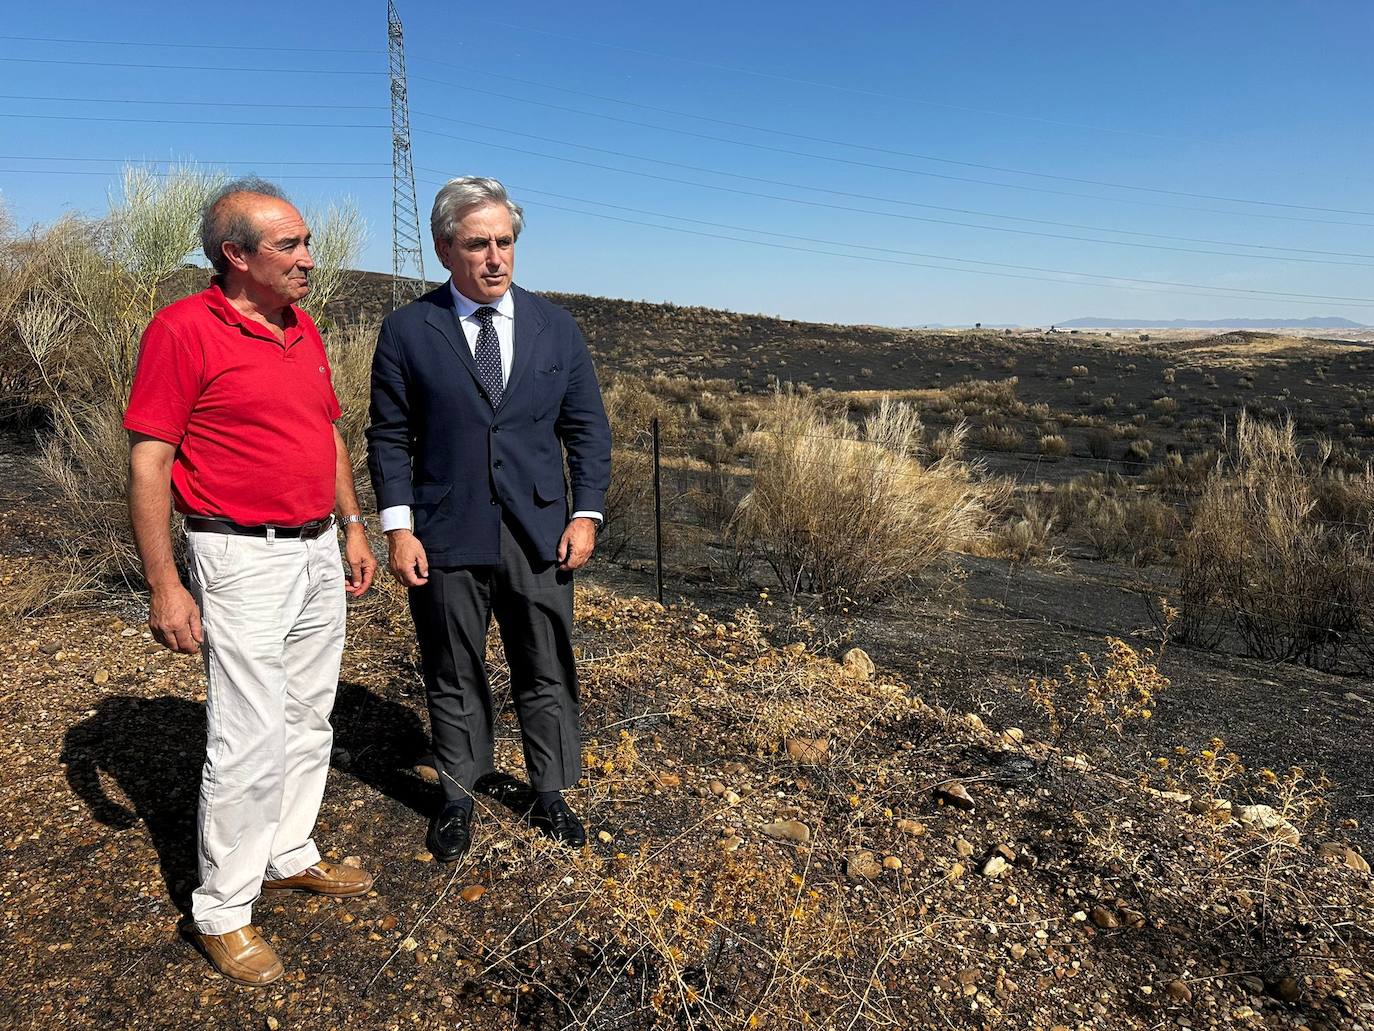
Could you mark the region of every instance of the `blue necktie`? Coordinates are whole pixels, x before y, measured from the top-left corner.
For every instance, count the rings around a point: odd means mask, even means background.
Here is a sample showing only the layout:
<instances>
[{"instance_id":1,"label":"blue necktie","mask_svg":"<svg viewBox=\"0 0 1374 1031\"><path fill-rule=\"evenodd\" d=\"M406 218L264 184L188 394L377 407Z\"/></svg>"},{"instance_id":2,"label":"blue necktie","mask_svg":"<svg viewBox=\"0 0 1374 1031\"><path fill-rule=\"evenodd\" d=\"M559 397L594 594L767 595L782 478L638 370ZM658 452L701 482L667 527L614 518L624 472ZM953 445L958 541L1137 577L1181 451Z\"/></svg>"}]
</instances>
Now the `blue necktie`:
<instances>
[{"instance_id":1,"label":"blue necktie","mask_svg":"<svg viewBox=\"0 0 1374 1031\"><path fill-rule=\"evenodd\" d=\"M504 390L504 384L499 339L492 320L497 311L493 307L483 306L474 313L480 324L474 355L480 381L494 409L499 407Z\"/></svg>"}]
</instances>

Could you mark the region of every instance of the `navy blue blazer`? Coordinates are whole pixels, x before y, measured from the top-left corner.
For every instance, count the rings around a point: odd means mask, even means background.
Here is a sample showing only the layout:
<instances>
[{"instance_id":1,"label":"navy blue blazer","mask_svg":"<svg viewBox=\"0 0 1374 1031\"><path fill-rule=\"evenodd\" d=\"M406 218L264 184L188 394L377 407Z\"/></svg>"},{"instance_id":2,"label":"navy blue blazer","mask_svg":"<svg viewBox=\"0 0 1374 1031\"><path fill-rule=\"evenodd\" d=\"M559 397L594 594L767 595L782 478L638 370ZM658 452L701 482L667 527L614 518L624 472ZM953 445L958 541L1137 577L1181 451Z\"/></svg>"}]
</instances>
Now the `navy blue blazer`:
<instances>
[{"instance_id":1,"label":"navy blue blazer","mask_svg":"<svg viewBox=\"0 0 1374 1031\"><path fill-rule=\"evenodd\" d=\"M503 509L512 517L544 559L553 560L570 511L604 511L610 475L611 434L594 368L584 338L569 312L514 285L514 352L512 366L500 406L494 410L482 389L473 357L454 309L451 289L447 283L387 316L382 325L372 367L368 465L379 509L400 505L412 506L415 532L433 566L496 564L500 557L500 522ZM564 451L573 494L569 510L564 472Z\"/></svg>"}]
</instances>

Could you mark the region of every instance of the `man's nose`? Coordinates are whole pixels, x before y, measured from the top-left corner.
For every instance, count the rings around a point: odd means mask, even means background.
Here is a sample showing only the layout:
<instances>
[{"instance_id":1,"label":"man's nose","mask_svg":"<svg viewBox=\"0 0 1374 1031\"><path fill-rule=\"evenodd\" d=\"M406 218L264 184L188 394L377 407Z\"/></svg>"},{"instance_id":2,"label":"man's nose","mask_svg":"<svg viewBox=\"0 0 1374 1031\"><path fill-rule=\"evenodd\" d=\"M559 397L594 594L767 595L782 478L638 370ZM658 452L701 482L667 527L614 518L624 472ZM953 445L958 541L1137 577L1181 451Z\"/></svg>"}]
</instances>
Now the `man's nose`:
<instances>
[{"instance_id":1,"label":"man's nose","mask_svg":"<svg viewBox=\"0 0 1374 1031\"><path fill-rule=\"evenodd\" d=\"M302 248L302 253L297 256L296 264L300 269L309 270L315 268L315 262L312 256L308 250Z\"/></svg>"}]
</instances>

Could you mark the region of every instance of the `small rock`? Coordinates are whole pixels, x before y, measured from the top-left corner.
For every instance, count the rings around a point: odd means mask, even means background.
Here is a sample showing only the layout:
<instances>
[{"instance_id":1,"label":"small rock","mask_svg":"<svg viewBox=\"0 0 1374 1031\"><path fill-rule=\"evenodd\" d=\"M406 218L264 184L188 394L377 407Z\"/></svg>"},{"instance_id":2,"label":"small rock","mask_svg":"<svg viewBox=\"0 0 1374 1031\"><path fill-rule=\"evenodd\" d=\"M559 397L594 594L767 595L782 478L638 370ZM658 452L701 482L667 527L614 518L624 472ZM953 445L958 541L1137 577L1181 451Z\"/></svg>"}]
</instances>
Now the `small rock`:
<instances>
[{"instance_id":1,"label":"small rock","mask_svg":"<svg viewBox=\"0 0 1374 1031\"><path fill-rule=\"evenodd\" d=\"M892 871L896 871L902 869L902 861L898 857L889 855L884 858L882 862L883 868Z\"/></svg>"},{"instance_id":2,"label":"small rock","mask_svg":"<svg viewBox=\"0 0 1374 1031\"><path fill-rule=\"evenodd\" d=\"M1010 744L1019 745L1023 743L1024 739L1024 733L1019 727L1010 727L1003 731L1003 739Z\"/></svg>"},{"instance_id":3,"label":"small rock","mask_svg":"<svg viewBox=\"0 0 1374 1031\"><path fill-rule=\"evenodd\" d=\"M742 839L737 836L732 835L722 840L721 846L726 853L731 853L739 849L744 843Z\"/></svg>"},{"instance_id":4,"label":"small rock","mask_svg":"<svg viewBox=\"0 0 1374 1031\"><path fill-rule=\"evenodd\" d=\"M1250 994L1257 995L1263 994L1265 987L1263 980L1257 976L1251 975L1245 975L1239 979L1241 986L1245 988Z\"/></svg>"},{"instance_id":5,"label":"small rock","mask_svg":"<svg viewBox=\"0 0 1374 1031\"><path fill-rule=\"evenodd\" d=\"M57 642L45 642L39 646L39 651L44 654L50 656L57 656L61 651L61 645Z\"/></svg>"},{"instance_id":6,"label":"small rock","mask_svg":"<svg viewBox=\"0 0 1374 1031\"><path fill-rule=\"evenodd\" d=\"M413 952L417 949L419 944L417 940L412 937L408 936L401 942L400 947L407 952Z\"/></svg>"},{"instance_id":7,"label":"small rock","mask_svg":"<svg viewBox=\"0 0 1374 1031\"><path fill-rule=\"evenodd\" d=\"M265 1019L265 1025L268 1031L278 1031L280 1024L279 1020L275 1016L268 1015Z\"/></svg>"},{"instance_id":8,"label":"small rock","mask_svg":"<svg viewBox=\"0 0 1374 1031\"><path fill-rule=\"evenodd\" d=\"M133 627L126 627L120 631L120 637L125 638L136 636L140 631L138 628Z\"/></svg>"},{"instance_id":9,"label":"small rock","mask_svg":"<svg viewBox=\"0 0 1374 1031\"><path fill-rule=\"evenodd\" d=\"M1005 873L1009 866L1005 858L999 855L994 855L986 862L982 868L982 875L989 878L996 878Z\"/></svg>"},{"instance_id":10,"label":"small rock","mask_svg":"<svg viewBox=\"0 0 1374 1031\"><path fill-rule=\"evenodd\" d=\"M999 855L1009 863L1015 863L1017 860L1017 854L1012 848L1004 843L999 843L994 850L997 855Z\"/></svg>"},{"instance_id":11,"label":"small rock","mask_svg":"<svg viewBox=\"0 0 1374 1031\"><path fill-rule=\"evenodd\" d=\"M912 836L919 836L925 833L926 827L919 821L911 819L900 819L896 821L896 828L902 833Z\"/></svg>"},{"instance_id":12,"label":"small rock","mask_svg":"<svg viewBox=\"0 0 1374 1031\"><path fill-rule=\"evenodd\" d=\"M1014 943L1008 946L1009 953L1015 961L1019 961L1023 959L1028 951L1025 946L1019 943Z\"/></svg>"},{"instance_id":13,"label":"small rock","mask_svg":"<svg viewBox=\"0 0 1374 1031\"><path fill-rule=\"evenodd\" d=\"M1256 832L1267 832L1276 839L1291 845L1298 845L1301 836L1296 828L1270 806L1261 804L1240 807L1236 815L1237 820L1243 825Z\"/></svg>"},{"instance_id":14,"label":"small rock","mask_svg":"<svg viewBox=\"0 0 1374 1031\"><path fill-rule=\"evenodd\" d=\"M951 883L959 881L963 876L966 871L966 869L962 863L956 862L950 868L946 876Z\"/></svg>"},{"instance_id":15,"label":"small rock","mask_svg":"<svg viewBox=\"0 0 1374 1031\"><path fill-rule=\"evenodd\" d=\"M382 919L379 925L382 930L387 931L393 930L398 925L398 919L393 915L389 914Z\"/></svg>"},{"instance_id":16,"label":"small rock","mask_svg":"<svg viewBox=\"0 0 1374 1031\"><path fill-rule=\"evenodd\" d=\"M725 802L731 806L738 805L741 800L741 796L736 792L732 790L727 790L722 797Z\"/></svg>"},{"instance_id":17,"label":"small rock","mask_svg":"<svg viewBox=\"0 0 1374 1031\"><path fill-rule=\"evenodd\" d=\"M666 788L672 788L679 787L682 781L681 777L678 773L658 772L654 777L655 782L659 787Z\"/></svg>"},{"instance_id":18,"label":"small rock","mask_svg":"<svg viewBox=\"0 0 1374 1031\"><path fill-rule=\"evenodd\" d=\"M340 865L349 867L353 869L362 869L362 860L360 856L356 855L351 855L345 857L340 860Z\"/></svg>"},{"instance_id":19,"label":"small rock","mask_svg":"<svg viewBox=\"0 0 1374 1031\"><path fill-rule=\"evenodd\" d=\"M811 833L808 825L796 820L781 820L767 825L762 828L764 834L773 839L791 841L799 843L808 843L811 839Z\"/></svg>"},{"instance_id":20,"label":"small rock","mask_svg":"<svg viewBox=\"0 0 1374 1031\"><path fill-rule=\"evenodd\" d=\"M1171 1000L1181 1003L1187 1003L1192 1001L1192 994L1191 990L1186 983L1181 980L1176 979L1167 983L1164 989L1165 993Z\"/></svg>"},{"instance_id":21,"label":"small rock","mask_svg":"<svg viewBox=\"0 0 1374 1031\"><path fill-rule=\"evenodd\" d=\"M962 858L966 858L972 855L974 850L972 844L962 837L957 839L955 845L957 854Z\"/></svg>"},{"instance_id":22,"label":"small rock","mask_svg":"<svg viewBox=\"0 0 1374 1031\"><path fill-rule=\"evenodd\" d=\"M596 836L599 841L604 844L612 843L613 837L607 830L599 830Z\"/></svg>"},{"instance_id":23,"label":"small rock","mask_svg":"<svg viewBox=\"0 0 1374 1031\"><path fill-rule=\"evenodd\" d=\"M1119 919L1115 913L1103 906L1098 906L1091 909L1090 918L1097 927L1104 929L1117 929L1120 925Z\"/></svg>"},{"instance_id":24,"label":"small rock","mask_svg":"<svg viewBox=\"0 0 1374 1031\"><path fill-rule=\"evenodd\" d=\"M478 900L485 894L487 889L483 885L477 884L472 884L463 888L460 893L460 897L465 901L470 903Z\"/></svg>"},{"instance_id":25,"label":"small rock","mask_svg":"<svg viewBox=\"0 0 1374 1031\"><path fill-rule=\"evenodd\" d=\"M841 659L841 663L850 676L857 680L867 681L873 677L876 671L875 665L870 657L863 649L855 647L845 652Z\"/></svg>"},{"instance_id":26,"label":"small rock","mask_svg":"<svg viewBox=\"0 0 1374 1031\"><path fill-rule=\"evenodd\" d=\"M110 673L108 669L101 668L96 671L92 678L93 683L99 685L107 683L110 678Z\"/></svg>"},{"instance_id":27,"label":"small rock","mask_svg":"<svg viewBox=\"0 0 1374 1031\"><path fill-rule=\"evenodd\" d=\"M800 765L821 765L828 756L830 741L829 736L813 738L797 737L789 737L785 739L784 746L788 757Z\"/></svg>"},{"instance_id":28,"label":"small rock","mask_svg":"<svg viewBox=\"0 0 1374 1031\"><path fill-rule=\"evenodd\" d=\"M974 801L964 786L958 781L951 781L935 789L935 794L938 799L946 804L964 811L973 811L975 807Z\"/></svg>"},{"instance_id":29,"label":"small rock","mask_svg":"<svg viewBox=\"0 0 1374 1031\"><path fill-rule=\"evenodd\" d=\"M413 772L422 780L426 782L435 784L439 783L439 776L437 771L433 766L424 764L418 764L413 768Z\"/></svg>"},{"instance_id":30,"label":"small rock","mask_svg":"<svg viewBox=\"0 0 1374 1031\"><path fill-rule=\"evenodd\" d=\"M719 780L712 780L709 785L709 789L712 795L719 797L725 794L727 787L724 783Z\"/></svg>"},{"instance_id":31,"label":"small rock","mask_svg":"<svg viewBox=\"0 0 1374 1031\"><path fill-rule=\"evenodd\" d=\"M845 869L846 875L852 880L871 880L881 875L882 868L871 851L861 850L848 857Z\"/></svg>"},{"instance_id":32,"label":"small rock","mask_svg":"<svg viewBox=\"0 0 1374 1031\"><path fill-rule=\"evenodd\" d=\"M429 851L422 851L415 854L413 858L418 862L425 863L433 862L434 857Z\"/></svg>"}]
</instances>

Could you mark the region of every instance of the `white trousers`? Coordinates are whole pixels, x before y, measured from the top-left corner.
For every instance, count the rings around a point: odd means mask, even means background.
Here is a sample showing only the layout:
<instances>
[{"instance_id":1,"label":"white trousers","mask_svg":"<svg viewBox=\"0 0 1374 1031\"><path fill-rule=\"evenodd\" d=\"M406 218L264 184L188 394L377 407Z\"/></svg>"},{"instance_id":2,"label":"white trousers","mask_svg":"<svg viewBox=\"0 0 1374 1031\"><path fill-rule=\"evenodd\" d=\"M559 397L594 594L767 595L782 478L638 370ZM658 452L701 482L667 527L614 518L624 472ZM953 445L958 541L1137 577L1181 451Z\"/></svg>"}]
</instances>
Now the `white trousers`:
<instances>
[{"instance_id":1,"label":"white trousers","mask_svg":"<svg viewBox=\"0 0 1374 1031\"><path fill-rule=\"evenodd\" d=\"M188 531L191 590L201 608L204 637L202 648L207 678L207 753L202 775L198 815L198 867L201 883L192 896L192 917L201 933L222 934L249 925L263 879L293 876L321 860L312 836L328 773L333 738L329 717L334 703L344 639L346 609L342 565L336 535L330 531L311 541L264 538Z\"/></svg>"}]
</instances>

